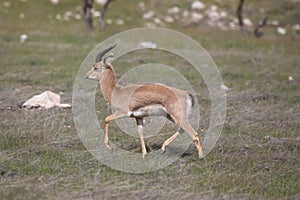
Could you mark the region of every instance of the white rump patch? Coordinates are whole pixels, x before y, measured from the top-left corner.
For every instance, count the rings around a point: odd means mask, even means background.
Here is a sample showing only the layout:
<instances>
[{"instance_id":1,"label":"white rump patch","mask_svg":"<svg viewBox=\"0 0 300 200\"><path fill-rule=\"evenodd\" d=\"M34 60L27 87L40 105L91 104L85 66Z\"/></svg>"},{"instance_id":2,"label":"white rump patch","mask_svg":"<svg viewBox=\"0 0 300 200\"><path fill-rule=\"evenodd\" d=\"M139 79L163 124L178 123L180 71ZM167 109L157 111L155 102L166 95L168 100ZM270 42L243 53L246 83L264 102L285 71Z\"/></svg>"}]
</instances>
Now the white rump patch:
<instances>
[{"instance_id":1,"label":"white rump patch","mask_svg":"<svg viewBox=\"0 0 300 200\"><path fill-rule=\"evenodd\" d=\"M133 111L132 112L128 112L128 116L135 117L139 117L156 116L167 116L167 113L165 108L161 105L149 105L144 107L143 107Z\"/></svg>"}]
</instances>

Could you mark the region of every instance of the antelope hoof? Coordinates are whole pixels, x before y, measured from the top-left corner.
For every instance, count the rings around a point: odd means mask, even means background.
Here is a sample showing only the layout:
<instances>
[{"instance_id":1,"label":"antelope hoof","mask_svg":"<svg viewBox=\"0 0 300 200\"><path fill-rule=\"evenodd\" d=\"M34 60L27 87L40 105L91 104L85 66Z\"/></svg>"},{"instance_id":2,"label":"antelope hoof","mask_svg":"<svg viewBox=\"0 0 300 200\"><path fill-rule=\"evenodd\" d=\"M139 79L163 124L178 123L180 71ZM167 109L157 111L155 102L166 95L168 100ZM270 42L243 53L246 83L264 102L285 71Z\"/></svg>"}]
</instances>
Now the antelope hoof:
<instances>
[{"instance_id":1,"label":"antelope hoof","mask_svg":"<svg viewBox=\"0 0 300 200\"><path fill-rule=\"evenodd\" d=\"M107 143L105 143L106 148L110 150L113 148Z\"/></svg>"},{"instance_id":2,"label":"antelope hoof","mask_svg":"<svg viewBox=\"0 0 300 200\"><path fill-rule=\"evenodd\" d=\"M145 159L145 157L147 154L148 153L143 153L142 156L143 159Z\"/></svg>"},{"instance_id":3,"label":"antelope hoof","mask_svg":"<svg viewBox=\"0 0 300 200\"><path fill-rule=\"evenodd\" d=\"M164 143L161 148L162 152L165 152L166 150L166 145Z\"/></svg>"},{"instance_id":4,"label":"antelope hoof","mask_svg":"<svg viewBox=\"0 0 300 200\"><path fill-rule=\"evenodd\" d=\"M203 159L204 157L204 156L203 152L200 152L199 155L199 159Z\"/></svg>"}]
</instances>

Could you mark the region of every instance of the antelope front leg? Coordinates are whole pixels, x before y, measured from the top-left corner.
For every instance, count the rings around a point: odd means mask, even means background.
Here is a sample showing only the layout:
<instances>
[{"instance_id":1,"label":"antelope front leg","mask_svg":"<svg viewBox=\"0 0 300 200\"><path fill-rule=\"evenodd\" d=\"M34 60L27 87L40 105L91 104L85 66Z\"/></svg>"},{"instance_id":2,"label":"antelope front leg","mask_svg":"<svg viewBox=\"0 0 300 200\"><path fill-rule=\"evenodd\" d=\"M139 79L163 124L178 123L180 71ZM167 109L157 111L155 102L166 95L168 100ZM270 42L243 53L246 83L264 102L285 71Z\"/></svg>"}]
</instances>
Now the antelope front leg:
<instances>
[{"instance_id":1,"label":"antelope front leg","mask_svg":"<svg viewBox=\"0 0 300 200\"><path fill-rule=\"evenodd\" d=\"M204 158L203 149L202 151L202 146L201 144L199 135L197 133L188 122L183 122L185 123L180 124L181 128L188 133L193 140L194 143L197 149L199 158Z\"/></svg>"},{"instance_id":2,"label":"antelope front leg","mask_svg":"<svg viewBox=\"0 0 300 200\"><path fill-rule=\"evenodd\" d=\"M199 158L204 158L204 156L201 143L200 140L199 135L195 135L193 139L193 141L198 151L198 154Z\"/></svg>"},{"instance_id":3,"label":"antelope front leg","mask_svg":"<svg viewBox=\"0 0 300 200\"><path fill-rule=\"evenodd\" d=\"M108 149L112 149L112 148L109 144L108 134L108 130L109 122L113 120L117 119L124 116L124 114L123 114L118 111L117 111L111 115L107 116L105 119L105 133L104 142L106 146Z\"/></svg>"},{"instance_id":4,"label":"antelope front leg","mask_svg":"<svg viewBox=\"0 0 300 200\"><path fill-rule=\"evenodd\" d=\"M108 149L112 149L112 148L109 144L108 135L108 131L109 121L105 121L105 133L104 142L106 146Z\"/></svg>"},{"instance_id":5,"label":"antelope front leg","mask_svg":"<svg viewBox=\"0 0 300 200\"><path fill-rule=\"evenodd\" d=\"M142 155L143 159L144 159L147 153L147 151L145 145L143 133L143 119L141 118L136 118L137 125L138 131L138 132L140 139L142 150Z\"/></svg>"}]
</instances>

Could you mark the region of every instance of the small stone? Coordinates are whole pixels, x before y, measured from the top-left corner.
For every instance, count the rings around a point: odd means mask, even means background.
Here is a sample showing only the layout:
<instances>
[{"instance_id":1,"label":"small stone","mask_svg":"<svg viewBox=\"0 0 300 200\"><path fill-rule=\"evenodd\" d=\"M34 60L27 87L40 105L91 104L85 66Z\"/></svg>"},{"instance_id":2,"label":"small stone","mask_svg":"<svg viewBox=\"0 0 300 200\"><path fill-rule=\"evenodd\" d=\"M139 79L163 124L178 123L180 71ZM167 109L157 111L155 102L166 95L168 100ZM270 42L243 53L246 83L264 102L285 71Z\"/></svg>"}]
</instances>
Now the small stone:
<instances>
[{"instance_id":1,"label":"small stone","mask_svg":"<svg viewBox=\"0 0 300 200\"><path fill-rule=\"evenodd\" d=\"M182 14L182 17L187 18L189 16L189 12L190 11L184 10Z\"/></svg>"},{"instance_id":2,"label":"small stone","mask_svg":"<svg viewBox=\"0 0 300 200\"><path fill-rule=\"evenodd\" d=\"M285 35L287 33L286 29L285 29L281 27L277 27L276 31L277 29L277 33L279 33L281 35Z\"/></svg>"},{"instance_id":3,"label":"small stone","mask_svg":"<svg viewBox=\"0 0 300 200\"><path fill-rule=\"evenodd\" d=\"M52 4L57 5L59 2L59 0L50 0Z\"/></svg>"},{"instance_id":4,"label":"small stone","mask_svg":"<svg viewBox=\"0 0 300 200\"><path fill-rule=\"evenodd\" d=\"M197 23L203 19L203 15L199 13L196 12L192 12L191 14L191 18L192 22Z\"/></svg>"},{"instance_id":5,"label":"small stone","mask_svg":"<svg viewBox=\"0 0 300 200\"><path fill-rule=\"evenodd\" d=\"M210 8L211 11L215 11L216 12L218 8L216 5L211 5Z\"/></svg>"},{"instance_id":6,"label":"small stone","mask_svg":"<svg viewBox=\"0 0 300 200\"><path fill-rule=\"evenodd\" d=\"M161 20L159 18L155 18L154 21L155 24L161 24Z\"/></svg>"},{"instance_id":7,"label":"small stone","mask_svg":"<svg viewBox=\"0 0 300 200\"><path fill-rule=\"evenodd\" d=\"M102 5L104 5L105 4L107 0L95 0L96 3Z\"/></svg>"},{"instance_id":8,"label":"small stone","mask_svg":"<svg viewBox=\"0 0 300 200\"><path fill-rule=\"evenodd\" d=\"M81 19L81 15L80 14L76 14L75 17L76 20L80 20Z\"/></svg>"},{"instance_id":9,"label":"small stone","mask_svg":"<svg viewBox=\"0 0 300 200\"><path fill-rule=\"evenodd\" d=\"M22 34L20 37L20 42L23 43L27 41L28 37L28 35L26 34Z\"/></svg>"},{"instance_id":10,"label":"small stone","mask_svg":"<svg viewBox=\"0 0 300 200\"><path fill-rule=\"evenodd\" d=\"M243 21L244 25L248 27L252 27L253 25L252 21L248 18L247 18L243 19Z\"/></svg>"},{"instance_id":11,"label":"small stone","mask_svg":"<svg viewBox=\"0 0 300 200\"><path fill-rule=\"evenodd\" d=\"M60 14L57 14L55 18L58 20L61 20L62 18Z\"/></svg>"},{"instance_id":12,"label":"small stone","mask_svg":"<svg viewBox=\"0 0 300 200\"><path fill-rule=\"evenodd\" d=\"M173 14L174 15L179 13L180 11L179 7L175 6L173 7L168 9L167 12L169 14Z\"/></svg>"},{"instance_id":13,"label":"small stone","mask_svg":"<svg viewBox=\"0 0 300 200\"><path fill-rule=\"evenodd\" d=\"M20 13L19 17L22 19L26 18L25 17L25 14L24 13Z\"/></svg>"},{"instance_id":14,"label":"small stone","mask_svg":"<svg viewBox=\"0 0 300 200\"><path fill-rule=\"evenodd\" d=\"M142 17L144 18L142 19L149 19L153 18L155 13L153 11L149 11L145 13L144 13Z\"/></svg>"},{"instance_id":15,"label":"small stone","mask_svg":"<svg viewBox=\"0 0 300 200\"><path fill-rule=\"evenodd\" d=\"M236 28L236 24L232 21L229 23L229 27L232 29L235 29Z\"/></svg>"},{"instance_id":16,"label":"small stone","mask_svg":"<svg viewBox=\"0 0 300 200\"><path fill-rule=\"evenodd\" d=\"M145 9L145 2L141 1L142 2L139 2L138 6L140 10L144 11Z\"/></svg>"},{"instance_id":17,"label":"small stone","mask_svg":"<svg viewBox=\"0 0 300 200\"><path fill-rule=\"evenodd\" d=\"M140 43L139 42L138 47L143 48L157 48L157 44L149 41L144 41Z\"/></svg>"},{"instance_id":18,"label":"small stone","mask_svg":"<svg viewBox=\"0 0 300 200\"><path fill-rule=\"evenodd\" d=\"M164 19L165 22L169 23L173 23L174 21L173 17L169 16L166 16Z\"/></svg>"},{"instance_id":19,"label":"small stone","mask_svg":"<svg viewBox=\"0 0 300 200\"><path fill-rule=\"evenodd\" d=\"M194 1L191 5L191 8L195 10L200 10L205 9L206 5L200 1L196 0L198 1Z\"/></svg>"},{"instance_id":20,"label":"small stone","mask_svg":"<svg viewBox=\"0 0 300 200\"><path fill-rule=\"evenodd\" d=\"M112 24L113 22L114 21L110 18L109 17L106 21L107 24Z\"/></svg>"},{"instance_id":21,"label":"small stone","mask_svg":"<svg viewBox=\"0 0 300 200\"><path fill-rule=\"evenodd\" d=\"M11 3L6 1L4 1L3 4L3 6L7 8L11 6Z\"/></svg>"},{"instance_id":22,"label":"small stone","mask_svg":"<svg viewBox=\"0 0 300 200\"><path fill-rule=\"evenodd\" d=\"M97 18L101 16L101 12L99 11L97 11L93 9L92 8L91 12L94 18Z\"/></svg>"},{"instance_id":23,"label":"small stone","mask_svg":"<svg viewBox=\"0 0 300 200\"><path fill-rule=\"evenodd\" d=\"M214 11L209 11L207 12L209 20L214 21L218 21L221 17L221 16L218 12Z\"/></svg>"},{"instance_id":24,"label":"small stone","mask_svg":"<svg viewBox=\"0 0 300 200\"><path fill-rule=\"evenodd\" d=\"M115 22L116 25L124 25L125 23L123 19L117 19Z\"/></svg>"},{"instance_id":25,"label":"small stone","mask_svg":"<svg viewBox=\"0 0 300 200\"><path fill-rule=\"evenodd\" d=\"M228 12L222 11L221 10L220 15L223 19L224 18L228 16L227 13Z\"/></svg>"}]
</instances>

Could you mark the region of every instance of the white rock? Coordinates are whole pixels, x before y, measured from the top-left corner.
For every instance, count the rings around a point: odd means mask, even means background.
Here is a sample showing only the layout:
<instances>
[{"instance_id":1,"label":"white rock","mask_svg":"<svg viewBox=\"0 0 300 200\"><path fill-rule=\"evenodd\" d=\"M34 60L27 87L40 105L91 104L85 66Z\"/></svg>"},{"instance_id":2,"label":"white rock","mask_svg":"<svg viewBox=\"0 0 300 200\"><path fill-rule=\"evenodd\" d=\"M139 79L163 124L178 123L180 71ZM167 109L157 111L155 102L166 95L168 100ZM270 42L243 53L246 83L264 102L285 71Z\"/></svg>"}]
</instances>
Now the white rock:
<instances>
[{"instance_id":1,"label":"white rock","mask_svg":"<svg viewBox=\"0 0 300 200\"><path fill-rule=\"evenodd\" d=\"M114 21L110 18L109 17L106 21L107 24L112 24L113 22Z\"/></svg>"},{"instance_id":2,"label":"white rock","mask_svg":"<svg viewBox=\"0 0 300 200\"><path fill-rule=\"evenodd\" d=\"M200 10L205 9L206 5L200 1L197 0L195 1L191 4L191 8L195 10Z\"/></svg>"},{"instance_id":3,"label":"white rock","mask_svg":"<svg viewBox=\"0 0 300 200\"><path fill-rule=\"evenodd\" d=\"M224 18L228 16L227 12L223 11L221 11L220 14L221 17Z\"/></svg>"},{"instance_id":4,"label":"white rock","mask_svg":"<svg viewBox=\"0 0 300 200\"><path fill-rule=\"evenodd\" d=\"M65 21L69 21L71 16L74 14L70 11L67 11L65 12L63 17Z\"/></svg>"},{"instance_id":5,"label":"white rock","mask_svg":"<svg viewBox=\"0 0 300 200\"><path fill-rule=\"evenodd\" d=\"M208 18L212 21L217 21L221 19L221 15L217 12L215 11L209 11L207 12Z\"/></svg>"},{"instance_id":6,"label":"white rock","mask_svg":"<svg viewBox=\"0 0 300 200\"><path fill-rule=\"evenodd\" d=\"M154 18L154 23L157 24L161 24L161 20L158 18Z\"/></svg>"},{"instance_id":7,"label":"white rock","mask_svg":"<svg viewBox=\"0 0 300 200\"><path fill-rule=\"evenodd\" d=\"M277 29L277 33L282 34L280 35L285 35L287 33L286 29L285 29L281 27L277 27L276 31Z\"/></svg>"},{"instance_id":8,"label":"white rock","mask_svg":"<svg viewBox=\"0 0 300 200\"><path fill-rule=\"evenodd\" d=\"M26 42L27 38L28 40L28 35L26 34L22 34L20 37L20 42L22 43Z\"/></svg>"},{"instance_id":9,"label":"white rock","mask_svg":"<svg viewBox=\"0 0 300 200\"><path fill-rule=\"evenodd\" d=\"M139 42L138 47L143 48L156 48L157 46L157 44L149 41L144 41L140 43Z\"/></svg>"},{"instance_id":10,"label":"white rock","mask_svg":"<svg viewBox=\"0 0 300 200\"><path fill-rule=\"evenodd\" d=\"M11 6L11 3L6 1L4 1L3 4L4 7L8 7L7 8Z\"/></svg>"},{"instance_id":11,"label":"white rock","mask_svg":"<svg viewBox=\"0 0 300 200\"><path fill-rule=\"evenodd\" d=\"M173 14L174 15L179 13L180 11L179 7L175 6L170 8L167 10L168 15L169 14Z\"/></svg>"},{"instance_id":12,"label":"white rock","mask_svg":"<svg viewBox=\"0 0 300 200\"><path fill-rule=\"evenodd\" d=\"M252 27L253 25L252 21L248 18L247 18L243 19L243 21L244 25L248 27Z\"/></svg>"},{"instance_id":13,"label":"white rock","mask_svg":"<svg viewBox=\"0 0 300 200\"><path fill-rule=\"evenodd\" d=\"M62 18L60 14L58 14L54 17L58 20L61 20Z\"/></svg>"},{"instance_id":14,"label":"white rock","mask_svg":"<svg viewBox=\"0 0 300 200\"><path fill-rule=\"evenodd\" d=\"M153 11L149 11L145 13L144 13L142 17L144 18L142 19L149 19L153 18L155 13Z\"/></svg>"},{"instance_id":15,"label":"white rock","mask_svg":"<svg viewBox=\"0 0 300 200\"><path fill-rule=\"evenodd\" d=\"M184 10L182 14L182 17L187 18L189 16L189 12L190 11Z\"/></svg>"},{"instance_id":16,"label":"white rock","mask_svg":"<svg viewBox=\"0 0 300 200\"><path fill-rule=\"evenodd\" d=\"M216 5L211 5L210 8L211 11L215 11L216 12L218 8Z\"/></svg>"},{"instance_id":17,"label":"white rock","mask_svg":"<svg viewBox=\"0 0 300 200\"><path fill-rule=\"evenodd\" d=\"M75 17L76 20L80 20L81 19L81 15L80 14L76 14Z\"/></svg>"},{"instance_id":18,"label":"white rock","mask_svg":"<svg viewBox=\"0 0 300 200\"><path fill-rule=\"evenodd\" d=\"M57 4L59 3L59 0L50 0L52 4L56 5Z\"/></svg>"},{"instance_id":19,"label":"white rock","mask_svg":"<svg viewBox=\"0 0 300 200\"><path fill-rule=\"evenodd\" d=\"M27 16L23 13L20 13L19 16L22 20L23 19Z\"/></svg>"},{"instance_id":20,"label":"white rock","mask_svg":"<svg viewBox=\"0 0 300 200\"><path fill-rule=\"evenodd\" d=\"M107 0L95 0L96 3L102 5L104 5L105 4Z\"/></svg>"},{"instance_id":21,"label":"white rock","mask_svg":"<svg viewBox=\"0 0 300 200\"><path fill-rule=\"evenodd\" d=\"M144 11L145 9L145 3L146 2L143 1L139 2L138 7L140 10Z\"/></svg>"},{"instance_id":22,"label":"white rock","mask_svg":"<svg viewBox=\"0 0 300 200\"><path fill-rule=\"evenodd\" d=\"M237 28L236 27L236 22L235 24L232 20L229 24L229 27L233 29Z\"/></svg>"},{"instance_id":23,"label":"white rock","mask_svg":"<svg viewBox=\"0 0 300 200\"><path fill-rule=\"evenodd\" d=\"M64 16L71 17L73 15L72 11L66 11L64 14Z\"/></svg>"},{"instance_id":24,"label":"white rock","mask_svg":"<svg viewBox=\"0 0 300 200\"><path fill-rule=\"evenodd\" d=\"M92 9L91 12L93 17L96 18L97 18L101 16L101 12L99 11L94 10L96 9Z\"/></svg>"},{"instance_id":25,"label":"white rock","mask_svg":"<svg viewBox=\"0 0 300 200\"><path fill-rule=\"evenodd\" d=\"M124 25L125 23L123 19L117 19L115 22L116 25Z\"/></svg>"},{"instance_id":26,"label":"white rock","mask_svg":"<svg viewBox=\"0 0 300 200\"><path fill-rule=\"evenodd\" d=\"M169 23L173 23L174 21L174 19L170 16L166 16L164 19L165 22Z\"/></svg>"},{"instance_id":27,"label":"white rock","mask_svg":"<svg viewBox=\"0 0 300 200\"><path fill-rule=\"evenodd\" d=\"M288 79L289 81L293 81L294 80L292 76L289 76Z\"/></svg>"},{"instance_id":28,"label":"white rock","mask_svg":"<svg viewBox=\"0 0 300 200\"><path fill-rule=\"evenodd\" d=\"M203 15L201 13L193 12L191 14L191 18L192 22L197 23L198 23L203 19Z\"/></svg>"}]
</instances>

